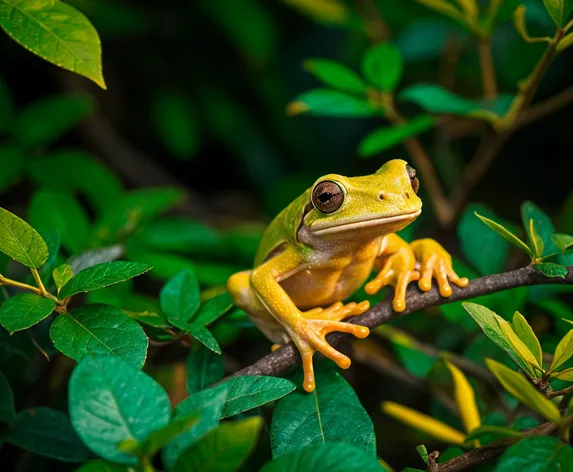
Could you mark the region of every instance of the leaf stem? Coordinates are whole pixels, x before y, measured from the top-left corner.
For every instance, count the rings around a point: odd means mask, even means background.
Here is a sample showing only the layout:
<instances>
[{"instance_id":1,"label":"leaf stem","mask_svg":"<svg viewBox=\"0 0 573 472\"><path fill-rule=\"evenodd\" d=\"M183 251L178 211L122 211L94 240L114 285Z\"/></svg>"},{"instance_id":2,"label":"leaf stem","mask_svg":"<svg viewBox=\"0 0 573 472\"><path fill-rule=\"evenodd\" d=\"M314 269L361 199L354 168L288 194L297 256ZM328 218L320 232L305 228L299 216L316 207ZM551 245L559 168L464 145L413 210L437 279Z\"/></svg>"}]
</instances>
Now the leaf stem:
<instances>
[{"instance_id":1,"label":"leaf stem","mask_svg":"<svg viewBox=\"0 0 573 472\"><path fill-rule=\"evenodd\" d=\"M47 297L48 293L45 287L37 270L38 269L30 269L36 283L40 291L41 296L46 297Z\"/></svg>"},{"instance_id":2,"label":"leaf stem","mask_svg":"<svg viewBox=\"0 0 573 472\"><path fill-rule=\"evenodd\" d=\"M563 396L573 392L573 385L561 390L553 391L547 394L548 398L553 398L559 396Z\"/></svg>"},{"instance_id":3,"label":"leaf stem","mask_svg":"<svg viewBox=\"0 0 573 472\"><path fill-rule=\"evenodd\" d=\"M21 288L27 290L31 291L37 294L38 295L42 296L42 294L39 288L32 286L28 284L16 281L3 276L0 273L0 284L3 285L8 285Z\"/></svg>"},{"instance_id":4,"label":"leaf stem","mask_svg":"<svg viewBox=\"0 0 573 472\"><path fill-rule=\"evenodd\" d=\"M477 37L478 53L482 77L483 91L486 99L495 99L497 95L497 86L494 66L491 48L491 43L489 37Z\"/></svg>"}]
</instances>

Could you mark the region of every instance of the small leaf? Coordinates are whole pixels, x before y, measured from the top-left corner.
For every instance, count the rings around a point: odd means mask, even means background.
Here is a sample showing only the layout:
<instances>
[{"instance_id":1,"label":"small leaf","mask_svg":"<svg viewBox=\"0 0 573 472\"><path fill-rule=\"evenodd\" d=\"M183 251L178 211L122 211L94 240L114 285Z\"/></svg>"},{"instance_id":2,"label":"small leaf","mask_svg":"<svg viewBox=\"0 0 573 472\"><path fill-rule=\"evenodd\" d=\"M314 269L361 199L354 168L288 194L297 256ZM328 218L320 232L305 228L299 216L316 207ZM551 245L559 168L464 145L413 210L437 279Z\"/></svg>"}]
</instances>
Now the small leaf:
<instances>
[{"instance_id":1,"label":"small leaf","mask_svg":"<svg viewBox=\"0 0 573 472\"><path fill-rule=\"evenodd\" d=\"M447 361L444 361L451 373L454 381L454 395L459 413L466 432L469 433L481 425L481 421L475 397L475 393L468 380L461 370L456 366Z\"/></svg>"},{"instance_id":2,"label":"small leaf","mask_svg":"<svg viewBox=\"0 0 573 472\"><path fill-rule=\"evenodd\" d=\"M198 313L192 320L192 324L202 326L207 326L222 316L230 310L233 305L233 301L231 295L228 293L223 293L207 300L200 308Z\"/></svg>"},{"instance_id":3,"label":"small leaf","mask_svg":"<svg viewBox=\"0 0 573 472\"><path fill-rule=\"evenodd\" d=\"M197 415L190 415L177 418L173 420L168 424L152 432L149 436L137 450L138 454L142 456L152 457L170 442L175 439L178 435L185 433L192 429L197 424L198 420Z\"/></svg>"},{"instance_id":4,"label":"small leaf","mask_svg":"<svg viewBox=\"0 0 573 472\"><path fill-rule=\"evenodd\" d=\"M566 381L573 382L573 368L563 369L565 370L558 372L554 372L550 374L551 377L560 379Z\"/></svg>"},{"instance_id":5,"label":"small leaf","mask_svg":"<svg viewBox=\"0 0 573 472\"><path fill-rule=\"evenodd\" d=\"M494 221L480 215L476 213L476 216L485 224L503 237L511 243L518 247L528 254L531 258L533 254L531 250L525 243L506 228Z\"/></svg>"},{"instance_id":6,"label":"small leaf","mask_svg":"<svg viewBox=\"0 0 573 472\"><path fill-rule=\"evenodd\" d=\"M133 470L125 466L108 462L101 460L96 461L92 460L85 463L79 468L73 472L132 472Z\"/></svg>"},{"instance_id":7,"label":"small leaf","mask_svg":"<svg viewBox=\"0 0 573 472\"><path fill-rule=\"evenodd\" d=\"M569 248L573 246L573 236L566 234L559 233L551 235L551 239L561 252L565 252Z\"/></svg>"},{"instance_id":8,"label":"small leaf","mask_svg":"<svg viewBox=\"0 0 573 472\"><path fill-rule=\"evenodd\" d=\"M538 263L534 265L534 268L543 274L548 277L559 277L564 278L568 274L568 270L566 266L561 265L553 263Z\"/></svg>"},{"instance_id":9,"label":"small leaf","mask_svg":"<svg viewBox=\"0 0 573 472\"><path fill-rule=\"evenodd\" d=\"M173 470L175 472L233 472L237 470L253 450L263 423L261 417L256 416L242 420L224 423L187 449L179 458Z\"/></svg>"},{"instance_id":10,"label":"small leaf","mask_svg":"<svg viewBox=\"0 0 573 472\"><path fill-rule=\"evenodd\" d=\"M216 339L208 329L202 326L194 324L190 324L185 329L191 336L197 340L202 344L217 354L222 354L221 349Z\"/></svg>"},{"instance_id":11,"label":"small leaf","mask_svg":"<svg viewBox=\"0 0 573 472\"><path fill-rule=\"evenodd\" d=\"M377 129L364 138L359 145L359 154L364 157L368 157L384 151L412 137L427 131L435 125L435 118L423 115L415 118L406 123L393 126L389 126Z\"/></svg>"},{"instance_id":12,"label":"small leaf","mask_svg":"<svg viewBox=\"0 0 573 472\"><path fill-rule=\"evenodd\" d=\"M83 462L91 455L74 431L67 415L61 412L49 408L39 407L19 412L14 425L3 438L7 442L38 454L66 462Z\"/></svg>"},{"instance_id":13,"label":"small leaf","mask_svg":"<svg viewBox=\"0 0 573 472\"><path fill-rule=\"evenodd\" d=\"M366 92L367 86L364 82L355 72L338 62L326 59L309 59L304 61L303 67L326 85L331 87L340 89L348 92L361 94Z\"/></svg>"},{"instance_id":14,"label":"small leaf","mask_svg":"<svg viewBox=\"0 0 573 472\"><path fill-rule=\"evenodd\" d=\"M2 422L10 424L14 423L16 416L14 398L10 384L4 375L0 370L0 422Z\"/></svg>"},{"instance_id":15,"label":"small leaf","mask_svg":"<svg viewBox=\"0 0 573 472\"><path fill-rule=\"evenodd\" d=\"M101 43L97 32L88 19L80 12L70 5L59 1L49 0L38 0L31 2L27 0L3 0L0 4L0 25L8 35L28 50L48 61L65 69L75 72L92 80L105 90L106 87L102 73L101 54Z\"/></svg>"},{"instance_id":16,"label":"small leaf","mask_svg":"<svg viewBox=\"0 0 573 472\"><path fill-rule=\"evenodd\" d=\"M95 290L127 280L149 271L151 267L145 264L121 261L101 263L83 270L78 273L61 289L60 298L68 297L83 292Z\"/></svg>"},{"instance_id":17,"label":"small leaf","mask_svg":"<svg viewBox=\"0 0 573 472\"><path fill-rule=\"evenodd\" d=\"M23 330L35 325L50 315L56 306L56 301L42 297L33 293L22 293L9 298L0 306L0 324L11 333L18 331Z\"/></svg>"},{"instance_id":18,"label":"small leaf","mask_svg":"<svg viewBox=\"0 0 573 472\"><path fill-rule=\"evenodd\" d=\"M388 472L385 468L380 465L374 455L348 443L334 441L323 444L317 443L291 452L275 458L263 467L259 472L288 472L292 471L305 472Z\"/></svg>"},{"instance_id":19,"label":"small leaf","mask_svg":"<svg viewBox=\"0 0 573 472\"><path fill-rule=\"evenodd\" d=\"M549 14L557 26L561 27L564 26L570 15L573 10L573 0L542 0Z\"/></svg>"},{"instance_id":20,"label":"small leaf","mask_svg":"<svg viewBox=\"0 0 573 472\"><path fill-rule=\"evenodd\" d=\"M69 384L69 407L72 424L83 442L96 454L108 460L124 464L136 464L136 458L118 450L117 445L121 440L132 439L142 442L154 431L170 423L171 407L167 394L156 381L127 362L115 356L108 355L93 357L89 356L84 358L73 371Z\"/></svg>"},{"instance_id":21,"label":"small leaf","mask_svg":"<svg viewBox=\"0 0 573 472\"><path fill-rule=\"evenodd\" d=\"M555 350L553 360L549 368L549 372L552 372L556 370L568 360L573 354L573 330L570 330L560 341Z\"/></svg>"},{"instance_id":22,"label":"small leaf","mask_svg":"<svg viewBox=\"0 0 573 472\"><path fill-rule=\"evenodd\" d=\"M534 436L525 438L507 449L500 458L493 472L512 472L516 471L527 472L555 472L559 471L566 472L570 470L573 463L573 448L562 442L559 438L547 436Z\"/></svg>"},{"instance_id":23,"label":"small leaf","mask_svg":"<svg viewBox=\"0 0 573 472\"><path fill-rule=\"evenodd\" d=\"M530 247L539 247L539 257L547 253L553 253L557 252L557 248L552 239L552 235L556 232L554 226L549 216L533 203L530 201L525 201L521 206L521 214L523 223L530 242Z\"/></svg>"},{"instance_id":24,"label":"small leaf","mask_svg":"<svg viewBox=\"0 0 573 472\"><path fill-rule=\"evenodd\" d=\"M37 269L45 263L48 257L48 250L45 242L39 234L29 225L23 220L5 209L0 208L0 251L15 260L28 267Z\"/></svg>"},{"instance_id":25,"label":"small leaf","mask_svg":"<svg viewBox=\"0 0 573 472\"><path fill-rule=\"evenodd\" d=\"M513 318L512 327L514 331L522 342L523 342L536 359L540 368L543 364L542 353L542 349L538 339L533 330L524 317L517 311L516 311Z\"/></svg>"},{"instance_id":26,"label":"small leaf","mask_svg":"<svg viewBox=\"0 0 573 472\"><path fill-rule=\"evenodd\" d=\"M162 289L160 295L161 308L166 315L169 322L180 329L187 330L189 323L198 309L200 304L200 296L199 285L193 272L189 270L184 270L179 273L168 281Z\"/></svg>"},{"instance_id":27,"label":"small leaf","mask_svg":"<svg viewBox=\"0 0 573 472\"><path fill-rule=\"evenodd\" d=\"M401 54L398 48L392 42L383 42L371 46L365 53L362 59L362 73L370 83L384 92L392 92L400 81L403 71L403 64Z\"/></svg>"},{"instance_id":28,"label":"small leaf","mask_svg":"<svg viewBox=\"0 0 573 472\"><path fill-rule=\"evenodd\" d=\"M74 274L71 266L67 264L62 264L54 270L52 274L53 276L54 282L59 292L62 287L67 284L68 281L72 278Z\"/></svg>"},{"instance_id":29,"label":"small leaf","mask_svg":"<svg viewBox=\"0 0 573 472\"><path fill-rule=\"evenodd\" d=\"M292 116L302 114L307 114L319 116L346 117L369 117L380 113L380 110L370 104L366 98L359 98L334 89L321 88L308 91L300 95L292 102L287 105L287 115Z\"/></svg>"},{"instance_id":30,"label":"small leaf","mask_svg":"<svg viewBox=\"0 0 573 472\"><path fill-rule=\"evenodd\" d=\"M560 413L556 405L535 388L524 376L504 365L492 359L487 358L486 363L489 369L508 392L526 406L537 412L544 417L553 422L559 422L561 418Z\"/></svg>"},{"instance_id":31,"label":"small leaf","mask_svg":"<svg viewBox=\"0 0 573 472\"><path fill-rule=\"evenodd\" d=\"M100 304L80 306L68 314L63 314L57 317L50 327L50 336L55 347L64 354L77 361L90 354L111 354L127 361L138 368L142 367L147 356L148 339L140 325L118 308L112 306Z\"/></svg>"},{"instance_id":32,"label":"small leaf","mask_svg":"<svg viewBox=\"0 0 573 472\"><path fill-rule=\"evenodd\" d=\"M418 445L416 448L416 450L422 459L425 463L428 463L428 452L426 446L422 444L423 445Z\"/></svg>"},{"instance_id":33,"label":"small leaf","mask_svg":"<svg viewBox=\"0 0 573 472\"><path fill-rule=\"evenodd\" d=\"M186 364L187 384L187 391L191 394L201 391L220 380L224 374L224 361L222 356L218 355L211 350L205 348L201 348L190 352L187 358Z\"/></svg>"},{"instance_id":34,"label":"small leaf","mask_svg":"<svg viewBox=\"0 0 573 472\"><path fill-rule=\"evenodd\" d=\"M382 411L392 417L400 421L441 441L451 444L463 445L466 435L444 423L431 417L397 403L387 401L382 404Z\"/></svg>"},{"instance_id":35,"label":"small leaf","mask_svg":"<svg viewBox=\"0 0 573 472\"><path fill-rule=\"evenodd\" d=\"M221 415L221 419L227 418L258 407L262 405L279 399L287 395L297 387L290 381L282 378L263 376L240 376L238 377L233 377L223 383L228 386L228 393L224 409Z\"/></svg>"}]
</instances>

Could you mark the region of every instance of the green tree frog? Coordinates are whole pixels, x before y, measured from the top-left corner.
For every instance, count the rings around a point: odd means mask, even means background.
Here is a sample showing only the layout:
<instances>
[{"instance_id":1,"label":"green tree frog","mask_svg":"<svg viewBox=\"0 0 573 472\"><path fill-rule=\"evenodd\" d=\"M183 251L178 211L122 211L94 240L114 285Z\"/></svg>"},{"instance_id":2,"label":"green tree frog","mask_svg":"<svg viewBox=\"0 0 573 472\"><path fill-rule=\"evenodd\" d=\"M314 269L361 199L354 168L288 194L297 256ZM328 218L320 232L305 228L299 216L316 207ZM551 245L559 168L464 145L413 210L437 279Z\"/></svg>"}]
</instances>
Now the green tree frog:
<instances>
[{"instance_id":1,"label":"green tree frog","mask_svg":"<svg viewBox=\"0 0 573 472\"><path fill-rule=\"evenodd\" d=\"M332 347L324 338L331 331L350 333L359 338L368 336L369 328L342 321L349 317L361 314L369 309L369 301L344 304L344 300L351 296L366 282L375 266L380 270L365 287L367 294L374 294L384 286L395 286L393 309L399 313L406 308L406 288L411 281L418 281L420 290L431 290L432 279L436 279L441 296L448 297L452 294L450 281L461 287L468 285L468 278L460 278L453 269L451 257L440 244L431 239L421 239L408 243L395 234L412 222L421 214L422 202L417 194L419 183L415 170L402 159L387 161L374 175L349 177L333 174L325 175L276 216L264 232L252 269L236 273L229 278L227 285L235 304L245 310L260 330L274 343L273 349L292 340L300 351L304 373L303 388L310 393L314 390L313 354L318 351L344 368L350 367L350 359Z\"/></svg>"}]
</instances>

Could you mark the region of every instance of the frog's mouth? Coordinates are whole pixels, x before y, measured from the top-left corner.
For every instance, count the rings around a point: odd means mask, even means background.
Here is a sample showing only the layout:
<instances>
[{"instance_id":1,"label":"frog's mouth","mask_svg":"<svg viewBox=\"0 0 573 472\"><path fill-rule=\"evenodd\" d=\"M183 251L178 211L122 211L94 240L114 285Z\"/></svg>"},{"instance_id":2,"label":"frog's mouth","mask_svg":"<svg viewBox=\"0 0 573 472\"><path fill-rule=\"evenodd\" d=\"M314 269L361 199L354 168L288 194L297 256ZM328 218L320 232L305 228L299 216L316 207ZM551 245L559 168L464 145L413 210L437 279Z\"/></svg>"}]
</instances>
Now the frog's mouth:
<instances>
[{"instance_id":1,"label":"frog's mouth","mask_svg":"<svg viewBox=\"0 0 573 472\"><path fill-rule=\"evenodd\" d=\"M417 211L400 215L388 217L377 217L369 219L351 222L315 229L310 228L311 234L319 236L343 232L351 232L378 226L398 226L395 224L405 220L413 220L421 214L421 210L417 210Z\"/></svg>"}]
</instances>

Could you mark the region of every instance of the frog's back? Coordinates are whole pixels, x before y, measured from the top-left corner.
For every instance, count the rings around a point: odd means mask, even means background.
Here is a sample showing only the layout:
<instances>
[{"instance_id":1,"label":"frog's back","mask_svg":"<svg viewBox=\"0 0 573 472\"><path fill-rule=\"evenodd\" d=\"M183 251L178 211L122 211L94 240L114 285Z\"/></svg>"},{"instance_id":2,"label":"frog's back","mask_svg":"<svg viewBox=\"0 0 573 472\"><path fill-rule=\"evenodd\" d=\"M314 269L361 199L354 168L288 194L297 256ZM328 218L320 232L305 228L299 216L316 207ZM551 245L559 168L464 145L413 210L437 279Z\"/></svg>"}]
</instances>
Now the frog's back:
<instances>
[{"instance_id":1,"label":"frog's back","mask_svg":"<svg viewBox=\"0 0 573 472\"><path fill-rule=\"evenodd\" d=\"M311 189L309 189L292 202L274 218L265 231L258 248L254 263L254 267L258 266L271 256L279 253L287 243L298 244L297 235L303 216L305 206L310 200L310 195Z\"/></svg>"}]
</instances>

